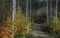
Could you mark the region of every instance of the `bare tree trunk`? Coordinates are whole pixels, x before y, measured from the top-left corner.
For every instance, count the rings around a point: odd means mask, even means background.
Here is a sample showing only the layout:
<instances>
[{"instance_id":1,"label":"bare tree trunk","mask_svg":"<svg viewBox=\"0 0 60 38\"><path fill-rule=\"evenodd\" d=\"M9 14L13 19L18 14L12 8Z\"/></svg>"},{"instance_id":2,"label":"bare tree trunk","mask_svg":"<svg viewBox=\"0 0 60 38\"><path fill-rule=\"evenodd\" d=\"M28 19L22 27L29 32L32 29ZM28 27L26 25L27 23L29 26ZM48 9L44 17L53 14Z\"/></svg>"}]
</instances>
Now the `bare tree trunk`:
<instances>
[{"instance_id":1,"label":"bare tree trunk","mask_svg":"<svg viewBox=\"0 0 60 38\"><path fill-rule=\"evenodd\" d=\"M50 26L52 26L52 16L53 18L52 13L52 0L50 0Z\"/></svg>"},{"instance_id":2,"label":"bare tree trunk","mask_svg":"<svg viewBox=\"0 0 60 38\"><path fill-rule=\"evenodd\" d=\"M32 13L32 9L31 2L32 4L31 0L30 1L30 23L32 22L32 18L31 17Z\"/></svg>"},{"instance_id":3,"label":"bare tree trunk","mask_svg":"<svg viewBox=\"0 0 60 38\"><path fill-rule=\"evenodd\" d=\"M16 0L13 0L13 5L12 16L12 32L14 31L14 20L16 9ZM14 38L14 33L12 33L12 34L12 38Z\"/></svg>"},{"instance_id":4,"label":"bare tree trunk","mask_svg":"<svg viewBox=\"0 0 60 38\"><path fill-rule=\"evenodd\" d=\"M46 5L46 13L47 21L47 25L49 25L49 20L48 16L49 18L48 13L49 13L48 6L48 0L45 2L47 2Z\"/></svg>"},{"instance_id":5,"label":"bare tree trunk","mask_svg":"<svg viewBox=\"0 0 60 38\"><path fill-rule=\"evenodd\" d=\"M27 0L26 7L26 19L27 21L28 13L28 0Z\"/></svg>"},{"instance_id":6,"label":"bare tree trunk","mask_svg":"<svg viewBox=\"0 0 60 38\"><path fill-rule=\"evenodd\" d=\"M57 26L57 22L58 14L58 0L56 0L56 24Z\"/></svg>"}]
</instances>

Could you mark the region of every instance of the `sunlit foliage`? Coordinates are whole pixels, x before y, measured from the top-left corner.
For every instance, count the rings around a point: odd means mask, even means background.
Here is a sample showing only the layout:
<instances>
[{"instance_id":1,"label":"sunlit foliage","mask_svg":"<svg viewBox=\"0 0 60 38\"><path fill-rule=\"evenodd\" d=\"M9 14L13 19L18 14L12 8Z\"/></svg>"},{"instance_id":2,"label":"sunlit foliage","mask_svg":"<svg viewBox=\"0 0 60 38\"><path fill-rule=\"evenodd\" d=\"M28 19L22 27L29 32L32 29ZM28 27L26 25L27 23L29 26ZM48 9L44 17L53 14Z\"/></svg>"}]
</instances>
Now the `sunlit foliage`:
<instances>
[{"instance_id":1,"label":"sunlit foliage","mask_svg":"<svg viewBox=\"0 0 60 38\"><path fill-rule=\"evenodd\" d=\"M54 17L53 18L53 30L57 32L60 32L60 20L58 18Z\"/></svg>"},{"instance_id":2,"label":"sunlit foliage","mask_svg":"<svg viewBox=\"0 0 60 38\"><path fill-rule=\"evenodd\" d=\"M18 10L15 14L15 22L14 20L15 24L16 28L17 26L17 31L16 35L20 35L21 33L22 36L28 34L29 33L31 29L30 28L29 20L26 20L26 19L23 13L22 12L20 7L18 7ZM27 19L28 19L28 18L27 17Z\"/></svg>"}]
</instances>

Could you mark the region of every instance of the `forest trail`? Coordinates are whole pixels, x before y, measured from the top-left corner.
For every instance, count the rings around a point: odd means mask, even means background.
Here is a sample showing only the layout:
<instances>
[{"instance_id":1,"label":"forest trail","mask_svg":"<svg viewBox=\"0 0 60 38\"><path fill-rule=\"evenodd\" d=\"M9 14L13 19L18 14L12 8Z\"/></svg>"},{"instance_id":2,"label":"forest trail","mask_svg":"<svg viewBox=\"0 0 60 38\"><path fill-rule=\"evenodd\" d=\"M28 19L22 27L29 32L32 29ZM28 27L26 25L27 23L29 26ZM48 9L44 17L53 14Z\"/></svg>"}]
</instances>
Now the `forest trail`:
<instances>
[{"instance_id":1,"label":"forest trail","mask_svg":"<svg viewBox=\"0 0 60 38\"><path fill-rule=\"evenodd\" d=\"M40 26L41 28L41 24L33 24L32 30L33 28L33 34L34 38L49 38L48 34L44 32L42 32Z\"/></svg>"}]
</instances>

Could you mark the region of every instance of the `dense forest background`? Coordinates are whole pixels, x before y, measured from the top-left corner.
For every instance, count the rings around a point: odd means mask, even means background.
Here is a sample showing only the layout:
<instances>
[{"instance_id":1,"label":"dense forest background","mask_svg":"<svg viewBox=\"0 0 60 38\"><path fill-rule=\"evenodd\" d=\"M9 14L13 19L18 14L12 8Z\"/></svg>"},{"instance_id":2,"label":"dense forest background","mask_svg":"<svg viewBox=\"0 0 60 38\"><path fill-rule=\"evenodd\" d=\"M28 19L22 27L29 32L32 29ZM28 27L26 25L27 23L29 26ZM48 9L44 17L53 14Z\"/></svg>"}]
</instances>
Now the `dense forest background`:
<instances>
[{"instance_id":1,"label":"dense forest background","mask_svg":"<svg viewBox=\"0 0 60 38\"><path fill-rule=\"evenodd\" d=\"M52 36L53 38L60 38L60 0L17 0L15 1L16 4L13 3L13 0L0 0L0 27L1 29L0 29L0 37L5 38L5 37L8 38L9 37L9 38L12 38L12 35L14 35L14 38L18 38L19 37L19 38L35 38L35 36L34 36L33 32L35 31L33 28L36 27L37 28L38 25L40 26L38 27L39 29L35 29L39 31L38 33L40 33L40 30L44 33L48 34L49 36ZM15 27L14 27L14 30L12 30L12 28L11 28L13 24L14 24ZM13 23L13 20L12 19L13 19L13 13L16 15L14 16L14 23ZM15 8L13 8L13 5L15 5ZM12 11L15 10L15 12ZM41 27L41 28L40 27Z\"/></svg>"}]
</instances>

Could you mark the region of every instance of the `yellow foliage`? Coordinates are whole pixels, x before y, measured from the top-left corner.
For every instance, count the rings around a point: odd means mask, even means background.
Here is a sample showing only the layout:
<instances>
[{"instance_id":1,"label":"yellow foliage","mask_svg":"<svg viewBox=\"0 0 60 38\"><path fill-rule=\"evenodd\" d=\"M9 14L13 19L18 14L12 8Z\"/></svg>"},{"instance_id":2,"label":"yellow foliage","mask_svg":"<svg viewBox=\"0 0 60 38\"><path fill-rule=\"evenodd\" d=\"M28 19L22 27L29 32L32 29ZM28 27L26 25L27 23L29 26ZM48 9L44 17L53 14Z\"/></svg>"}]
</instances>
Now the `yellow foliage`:
<instances>
[{"instance_id":1,"label":"yellow foliage","mask_svg":"<svg viewBox=\"0 0 60 38\"><path fill-rule=\"evenodd\" d=\"M6 22L7 26L12 26L12 21L10 16L7 16L7 21Z\"/></svg>"},{"instance_id":2,"label":"yellow foliage","mask_svg":"<svg viewBox=\"0 0 60 38\"><path fill-rule=\"evenodd\" d=\"M18 10L16 14L15 15L15 21L14 22L16 23L14 23L17 28L18 32L19 30L21 34L22 31L22 33L27 34L30 32L30 25L28 21L27 21L25 17L21 11L21 8L18 8ZM28 19L28 18L27 17L27 19Z\"/></svg>"},{"instance_id":3,"label":"yellow foliage","mask_svg":"<svg viewBox=\"0 0 60 38\"><path fill-rule=\"evenodd\" d=\"M52 27L53 31L60 32L60 21L57 19L59 18L53 17L53 26Z\"/></svg>"}]
</instances>

